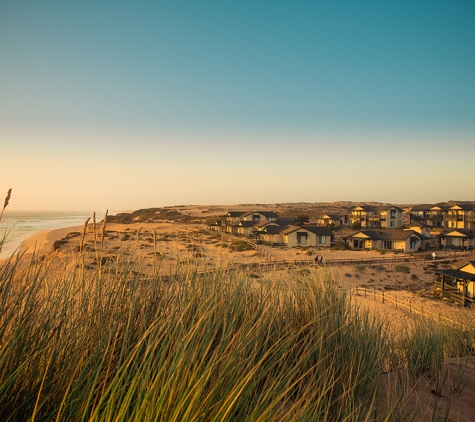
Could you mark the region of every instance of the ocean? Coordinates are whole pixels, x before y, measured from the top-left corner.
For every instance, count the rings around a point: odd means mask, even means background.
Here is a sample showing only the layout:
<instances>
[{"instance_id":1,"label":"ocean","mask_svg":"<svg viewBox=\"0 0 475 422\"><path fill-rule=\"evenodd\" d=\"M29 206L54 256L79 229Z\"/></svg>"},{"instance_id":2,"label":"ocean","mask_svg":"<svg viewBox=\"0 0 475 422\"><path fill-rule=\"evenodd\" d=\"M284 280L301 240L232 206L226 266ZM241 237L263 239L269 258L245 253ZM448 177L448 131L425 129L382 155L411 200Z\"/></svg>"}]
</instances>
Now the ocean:
<instances>
[{"instance_id":1,"label":"ocean","mask_svg":"<svg viewBox=\"0 0 475 422\"><path fill-rule=\"evenodd\" d=\"M0 259L6 258L17 252L20 245L28 238L42 231L82 225L88 217L92 217L92 212L61 212L57 211L45 212L11 211L7 208L4 213L0 225L0 241L6 236L0 255ZM104 218L104 213L96 214L96 221L100 221Z\"/></svg>"}]
</instances>

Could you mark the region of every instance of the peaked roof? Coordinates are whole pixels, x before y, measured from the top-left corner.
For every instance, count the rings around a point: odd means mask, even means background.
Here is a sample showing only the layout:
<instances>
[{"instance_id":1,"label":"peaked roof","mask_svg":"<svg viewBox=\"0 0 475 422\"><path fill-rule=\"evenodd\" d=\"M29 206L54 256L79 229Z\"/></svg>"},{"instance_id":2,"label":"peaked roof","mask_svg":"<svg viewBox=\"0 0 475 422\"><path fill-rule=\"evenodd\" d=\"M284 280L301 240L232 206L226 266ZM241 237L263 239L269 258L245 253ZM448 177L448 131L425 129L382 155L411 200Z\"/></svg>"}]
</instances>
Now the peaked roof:
<instances>
[{"instance_id":1,"label":"peaked roof","mask_svg":"<svg viewBox=\"0 0 475 422\"><path fill-rule=\"evenodd\" d=\"M374 206L370 205L359 205L361 206L357 206L351 209L352 211L357 209L360 208L366 211L372 211L374 210Z\"/></svg>"},{"instance_id":2,"label":"peaked roof","mask_svg":"<svg viewBox=\"0 0 475 422\"><path fill-rule=\"evenodd\" d=\"M410 227L414 227L427 228L431 228L431 226L424 224L421 223L417 221L413 221L410 223Z\"/></svg>"},{"instance_id":3,"label":"peaked roof","mask_svg":"<svg viewBox=\"0 0 475 422\"><path fill-rule=\"evenodd\" d=\"M431 204L419 204L421 205L416 205L412 207L410 211L428 211L435 205Z\"/></svg>"},{"instance_id":4,"label":"peaked roof","mask_svg":"<svg viewBox=\"0 0 475 422\"><path fill-rule=\"evenodd\" d=\"M462 264L457 265L456 270L459 270L464 267L470 264L475 268L475 261L473 260L468 260L470 261L466 261Z\"/></svg>"},{"instance_id":5,"label":"peaked roof","mask_svg":"<svg viewBox=\"0 0 475 422\"><path fill-rule=\"evenodd\" d=\"M451 208L448 209L452 209L456 207L457 207L465 211L474 210L474 206L471 204L458 204L456 203L449 207Z\"/></svg>"},{"instance_id":6,"label":"peaked roof","mask_svg":"<svg viewBox=\"0 0 475 422\"><path fill-rule=\"evenodd\" d=\"M457 237L456 233L460 233L463 237L471 238L475 238L475 230L467 229L461 229L463 228L458 229L454 228L455 229L448 230L443 232L439 234L439 237L444 237L448 236L453 237Z\"/></svg>"},{"instance_id":7,"label":"peaked roof","mask_svg":"<svg viewBox=\"0 0 475 422\"><path fill-rule=\"evenodd\" d=\"M330 235L332 234L331 230L327 227L323 226L305 225L301 226L291 226L282 231L281 233L286 235L291 233L295 231L304 230L311 232L318 235Z\"/></svg>"},{"instance_id":8,"label":"peaked roof","mask_svg":"<svg viewBox=\"0 0 475 422\"><path fill-rule=\"evenodd\" d=\"M239 217L241 216L246 212L242 211L229 211L226 215L226 216L231 217Z\"/></svg>"},{"instance_id":9,"label":"peaked roof","mask_svg":"<svg viewBox=\"0 0 475 422\"><path fill-rule=\"evenodd\" d=\"M431 210L435 208L440 208L442 210L448 210L450 207L451 206L445 203L436 203L438 204L434 204L431 208Z\"/></svg>"},{"instance_id":10,"label":"peaked roof","mask_svg":"<svg viewBox=\"0 0 475 422\"><path fill-rule=\"evenodd\" d=\"M405 240L412 236L416 236L421 239L425 239L425 237L419 233L412 230L398 230L391 229L387 230L361 230L349 236L345 236L344 238L351 238L355 236L360 233L364 234L364 235L373 240Z\"/></svg>"},{"instance_id":11,"label":"peaked roof","mask_svg":"<svg viewBox=\"0 0 475 422\"><path fill-rule=\"evenodd\" d=\"M335 214L326 214L318 218L320 219L331 218L329 219L337 220L343 218L343 215Z\"/></svg>"},{"instance_id":12,"label":"peaked roof","mask_svg":"<svg viewBox=\"0 0 475 422\"><path fill-rule=\"evenodd\" d=\"M278 234L284 231L286 228L285 226L275 225L269 225L264 228L263 231L264 232L268 234Z\"/></svg>"},{"instance_id":13,"label":"peaked roof","mask_svg":"<svg viewBox=\"0 0 475 422\"><path fill-rule=\"evenodd\" d=\"M255 222L253 221L240 221L237 225L241 227L253 227L255 224Z\"/></svg>"},{"instance_id":14,"label":"peaked roof","mask_svg":"<svg viewBox=\"0 0 475 422\"><path fill-rule=\"evenodd\" d=\"M370 205L361 205L356 207L352 208L352 211L358 209L356 208L360 208L366 211L384 211L388 210L392 208L402 212L404 210L403 209L394 205L382 205L378 206Z\"/></svg>"},{"instance_id":15,"label":"peaked roof","mask_svg":"<svg viewBox=\"0 0 475 422\"><path fill-rule=\"evenodd\" d=\"M266 220L262 220L264 221L254 222L256 228L259 228L264 227L269 224L278 224L278 222L276 221Z\"/></svg>"},{"instance_id":16,"label":"peaked roof","mask_svg":"<svg viewBox=\"0 0 475 422\"><path fill-rule=\"evenodd\" d=\"M278 214L273 211L254 211L250 212L244 213L243 214L242 216L244 217L255 214L260 214L266 216L264 217L273 218L277 218L279 217Z\"/></svg>"}]
</instances>

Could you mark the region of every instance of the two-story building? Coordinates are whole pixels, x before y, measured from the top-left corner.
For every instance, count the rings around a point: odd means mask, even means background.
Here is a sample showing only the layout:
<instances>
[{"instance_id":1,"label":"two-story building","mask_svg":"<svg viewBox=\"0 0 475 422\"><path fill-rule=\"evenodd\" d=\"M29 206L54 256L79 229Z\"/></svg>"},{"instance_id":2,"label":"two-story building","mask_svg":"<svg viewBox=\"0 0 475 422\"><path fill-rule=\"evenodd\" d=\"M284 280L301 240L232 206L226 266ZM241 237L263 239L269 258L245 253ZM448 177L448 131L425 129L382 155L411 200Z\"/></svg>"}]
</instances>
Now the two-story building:
<instances>
[{"instance_id":1,"label":"two-story building","mask_svg":"<svg viewBox=\"0 0 475 422\"><path fill-rule=\"evenodd\" d=\"M475 212L473 204L455 204L449 207L444 218L447 224L446 223L445 227L450 228L455 228L470 229L475 228Z\"/></svg>"},{"instance_id":2,"label":"two-story building","mask_svg":"<svg viewBox=\"0 0 475 422\"><path fill-rule=\"evenodd\" d=\"M475 209L472 203L439 203L437 204L425 204L413 206L409 214L411 223L416 222L433 227L448 228L455 228L470 229L475 228Z\"/></svg>"},{"instance_id":3,"label":"two-story building","mask_svg":"<svg viewBox=\"0 0 475 422\"><path fill-rule=\"evenodd\" d=\"M346 215L334 214L326 214L316 219L316 222L318 226L327 226L325 227L332 226L347 226L348 224L348 216Z\"/></svg>"},{"instance_id":4,"label":"two-story building","mask_svg":"<svg viewBox=\"0 0 475 422\"><path fill-rule=\"evenodd\" d=\"M353 208L350 212L350 225L357 224L362 228L368 229L373 228L394 229L402 227L402 218L403 210L399 207L391 205L384 206L363 205Z\"/></svg>"}]
</instances>

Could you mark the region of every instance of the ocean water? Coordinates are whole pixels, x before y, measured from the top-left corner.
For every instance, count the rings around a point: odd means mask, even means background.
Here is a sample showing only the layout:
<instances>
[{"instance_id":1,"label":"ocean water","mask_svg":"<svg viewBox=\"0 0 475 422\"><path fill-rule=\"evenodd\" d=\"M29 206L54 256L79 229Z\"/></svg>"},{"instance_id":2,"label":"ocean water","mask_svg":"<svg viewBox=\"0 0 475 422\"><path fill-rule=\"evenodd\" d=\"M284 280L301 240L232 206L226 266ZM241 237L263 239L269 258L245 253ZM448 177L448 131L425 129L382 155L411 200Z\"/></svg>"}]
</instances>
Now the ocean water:
<instances>
[{"instance_id":1,"label":"ocean water","mask_svg":"<svg viewBox=\"0 0 475 422\"><path fill-rule=\"evenodd\" d=\"M92 217L92 212L57 212L59 211L43 212L13 211L9 212L7 207L0 223L0 241L5 237L2 249L0 253L0 258L6 258L16 253L23 242L30 237L42 231L82 225L88 217ZM100 214L96 214L96 221L100 221L104 218L104 213Z\"/></svg>"}]
</instances>

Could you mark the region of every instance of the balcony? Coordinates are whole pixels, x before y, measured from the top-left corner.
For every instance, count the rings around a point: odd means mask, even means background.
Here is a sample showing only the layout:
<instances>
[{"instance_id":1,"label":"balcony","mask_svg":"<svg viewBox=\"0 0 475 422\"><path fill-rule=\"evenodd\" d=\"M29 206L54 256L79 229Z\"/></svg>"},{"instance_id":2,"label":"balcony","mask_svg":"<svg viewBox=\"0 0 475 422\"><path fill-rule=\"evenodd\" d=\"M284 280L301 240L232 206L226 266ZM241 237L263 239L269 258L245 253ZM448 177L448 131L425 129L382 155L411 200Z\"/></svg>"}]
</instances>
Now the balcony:
<instances>
[{"instance_id":1,"label":"balcony","mask_svg":"<svg viewBox=\"0 0 475 422\"><path fill-rule=\"evenodd\" d=\"M443 216L441 215L428 215L427 218L427 220L434 221L441 221L443 220Z\"/></svg>"},{"instance_id":2,"label":"balcony","mask_svg":"<svg viewBox=\"0 0 475 422\"><path fill-rule=\"evenodd\" d=\"M462 215L448 215L446 219L449 221L464 221L464 216Z\"/></svg>"},{"instance_id":3,"label":"balcony","mask_svg":"<svg viewBox=\"0 0 475 422\"><path fill-rule=\"evenodd\" d=\"M421 215L414 214L409 214L411 220L426 220L430 217Z\"/></svg>"}]
</instances>

